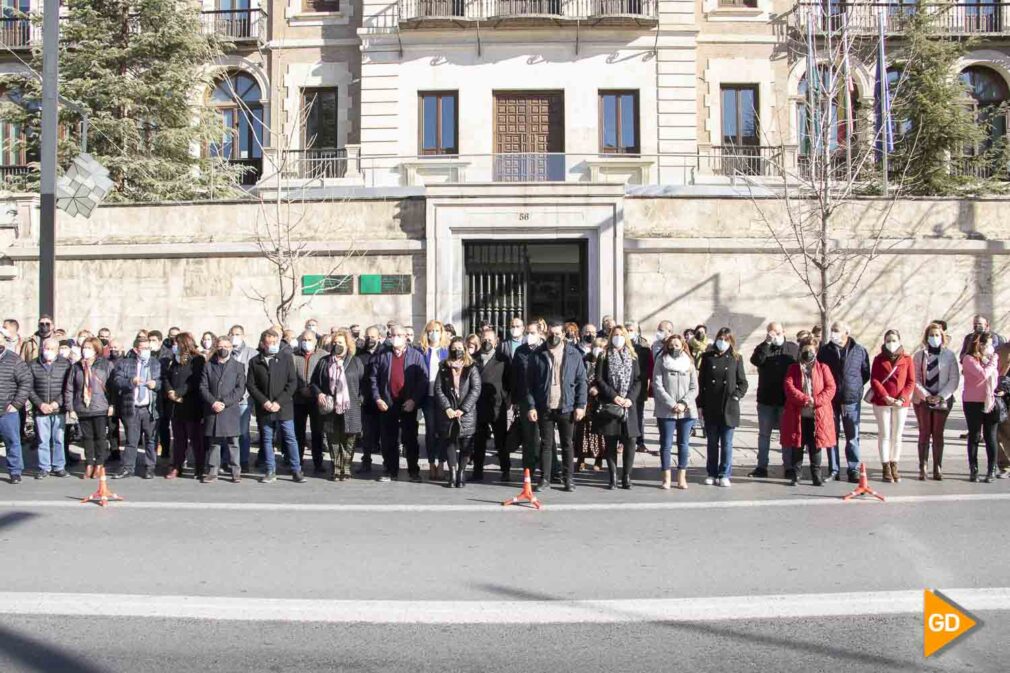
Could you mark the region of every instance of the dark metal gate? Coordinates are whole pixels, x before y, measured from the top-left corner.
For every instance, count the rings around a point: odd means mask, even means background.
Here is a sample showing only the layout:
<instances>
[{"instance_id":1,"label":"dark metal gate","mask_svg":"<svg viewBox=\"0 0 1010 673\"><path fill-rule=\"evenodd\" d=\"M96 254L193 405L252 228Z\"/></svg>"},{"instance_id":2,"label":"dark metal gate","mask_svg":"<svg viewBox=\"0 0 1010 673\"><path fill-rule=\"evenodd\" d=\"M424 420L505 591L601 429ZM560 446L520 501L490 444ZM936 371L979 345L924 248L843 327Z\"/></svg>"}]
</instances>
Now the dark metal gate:
<instances>
[{"instance_id":1,"label":"dark metal gate","mask_svg":"<svg viewBox=\"0 0 1010 673\"><path fill-rule=\"evenodd\" d=\"M505 334L513 316L525 316L528 299L527 292L529 277L529 258L526 243L498 243L464 242L464 266L466 277L466 333L475 333L482 322L487 321L495 327L499 334Z\"/></svg>"}]
</instances>

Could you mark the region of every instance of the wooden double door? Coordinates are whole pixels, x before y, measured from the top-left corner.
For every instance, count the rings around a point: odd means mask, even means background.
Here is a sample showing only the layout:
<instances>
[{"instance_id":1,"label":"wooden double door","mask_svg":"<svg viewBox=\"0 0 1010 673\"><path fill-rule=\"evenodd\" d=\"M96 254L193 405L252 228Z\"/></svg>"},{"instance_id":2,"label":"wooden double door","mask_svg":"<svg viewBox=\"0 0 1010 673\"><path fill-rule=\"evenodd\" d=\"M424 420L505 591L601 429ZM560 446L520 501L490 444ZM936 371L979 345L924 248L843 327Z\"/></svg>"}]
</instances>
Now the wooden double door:
<instances>
[{"instance_id":1,"label":"wooden double door","mask_svg":"<svg viewBox=\"0 0 1010 673\"><path fill-rule=\"evenodd\" d=\"M533 92L494 92L494 150L495 154L494 181L514 182L563 181L565 173L564 146L564 97L561 91L537 91Z\"/></svg>"}]
</instances>

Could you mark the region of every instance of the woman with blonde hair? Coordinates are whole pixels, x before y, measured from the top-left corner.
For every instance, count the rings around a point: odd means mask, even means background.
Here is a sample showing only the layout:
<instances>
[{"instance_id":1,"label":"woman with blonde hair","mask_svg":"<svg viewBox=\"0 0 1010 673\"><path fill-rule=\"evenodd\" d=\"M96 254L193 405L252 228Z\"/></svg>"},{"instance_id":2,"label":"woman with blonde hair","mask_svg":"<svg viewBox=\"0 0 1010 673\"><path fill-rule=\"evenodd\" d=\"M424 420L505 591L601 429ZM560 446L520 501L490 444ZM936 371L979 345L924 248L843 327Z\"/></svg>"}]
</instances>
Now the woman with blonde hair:
<instances>
[{"instance_id":1,"label":"woman with blonde hair","mask_svg":"<svg viewBox=\"0 0 1010 673\"><path fill-rule=\"evenodd\" d=\"M1000 421L1000 409L996 400L999 379L998 362L993 343L993 336L990 331L973 334L962 361L964 379L963 396L963 408L968 431L967 449L969 465L969 481L978 482L978 450L980 439L984 441L987 457L987 472L982 481L990 483L994 475L997 447L997 431Z\"/></svg>"},{"instance_id":2,"label":"woman with blonde hair","mask_svg":"<svg viewBox=\"0 0 1010 673\"><path fill-rule=\"evenodd\" d=\"M687 489L686 478L690 451L689 440L698 416L696 401L698 390L697 370L691 357L687 342L681 334L673 333L662 344L663 350L656 356L653 372L654 414L657 420L660 438L660 452L663 490L671 488L672 476L671 450L675 439L677 447L677 489Z\"/></svg>"},{"instance_id":3,"label":"woman with blonde hair","mask_svg":"<svg viewBox=\"0 0 1010 673\"><path fill-rule=\"evenodd\" d=\"M323 431L332 457L333 465L331 480L342 481L349 479L355 443L362 431L361 402L361 391L366 374L362 360L356 357L356 341L348 329L340 329L333 335L329 355L320 360L311 376L311 389L316 398L322 420Z\"/></svg>"},{"instance_id":4,"label":"woman with blonde hair","mask_svg":"<svg viewBox=\"0 0 1010 673\"><path fill-rule=\"evenodd\" d=\"M919 466L918 477L920 481L926 479L926 471L931 443L933 460L933 480L942 480L942 462L945 426L953 401L953 397L960 385L960 374L956 354L947 347L950 340L942 325L935 322L928 325L923 335L921 348L912 356L915 374L915 387L913 393L913 402L918 428L918 452Z\"/></svg>"},{"instance_id":5,"label":"woman with blonde hair","mask_svg":"<svg viewBox=\"0 0 1010 673\"><path fill-rule=\"evenodd\" d=\"M476 428L476 407L480 396L481 384L480 372L463 345L463 339L456 337L449 343L449 356L439 367L435 392L439 434L446 449L449 467L449 475L446 486L459 488L465 486L465 469L472 453Z\"/></svg>"},{"instance_id":6,"label":"woman with blonde hair","mask_svg":"<svg viewBox=\"0 0 1010 673\"><path fill-rule=\"evenodd\" d=\"M435 389L440 364L448 355L449 336L443 324L437 320L431 320L426 324L420 339L421 350L427 365L428 377L428 394L422 406L423 417L425 424L425 449L428 459L430 481L441 479L446 460L446 455L437 431Z\"/></svg>"},{"instance_id":7,"label":"woman with blonde hair","mask_svg":"<svg viewBox=\"0 0 1010 673\"><path fill-rule=\"evenodd\" d=\"M639 361L623 326L617 325L611 329L608 346L596 363L595 387L598 391L599 404L593 429L604 436L608 476L608 489L616 488L617 444L621 444L623 448L621 487L630 490L638 430L637 410L635 403L642 385L642 376Z\"/></svg>"}]
</instances>

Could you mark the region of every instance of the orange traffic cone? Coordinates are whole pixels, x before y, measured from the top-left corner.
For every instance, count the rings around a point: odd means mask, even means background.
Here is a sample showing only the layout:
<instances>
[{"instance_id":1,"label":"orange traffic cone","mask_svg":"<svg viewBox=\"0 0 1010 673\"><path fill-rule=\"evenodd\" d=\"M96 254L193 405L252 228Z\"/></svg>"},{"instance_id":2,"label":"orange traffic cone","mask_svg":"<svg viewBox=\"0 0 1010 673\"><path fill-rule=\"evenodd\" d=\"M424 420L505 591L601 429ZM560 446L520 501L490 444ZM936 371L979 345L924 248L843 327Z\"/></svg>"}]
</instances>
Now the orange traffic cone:
<instances>
[{"instance_id":1,"label":"orange traffic cone","mask_svg":"<svg viewBox=\"0 0 1010 673\"><path fill-rule=\"evenodd\" d=\"M535 508L539 510L543 507L540 502L532 491L530 469L524 468L523 488L520 494L503 502L503 506L516 505L526 501Z\"/></svg>"},{"instance_id":2,"label":"orange traffic cone","mask_svg":"<svg viewBox=\"0 0 1010 673\"><path fill-rule=\"evenodd\" d=\"M865 495L870 495L875 497L881 501L885 501L884 497L875 491L869 486L867 476L865 464L860 462L859 478L859 482L856 488L850 493L842 498L846 501L858 496Z\"/></svg>"},{"instance_id":3,"label":"orange traffic cone","mask_svg":"<svg viewBox=\"0 0 1010 673\"><path fill-rule=\"evenodd\" d=\"M99 485L97 490L92 494L81 501L83 503L96 502L103 507L107 506L109 501L121 501L124 499L109 490L107 483L106 472L104 466L99 466L95 468L99 481Z\"/></svg>"}]
</instances>

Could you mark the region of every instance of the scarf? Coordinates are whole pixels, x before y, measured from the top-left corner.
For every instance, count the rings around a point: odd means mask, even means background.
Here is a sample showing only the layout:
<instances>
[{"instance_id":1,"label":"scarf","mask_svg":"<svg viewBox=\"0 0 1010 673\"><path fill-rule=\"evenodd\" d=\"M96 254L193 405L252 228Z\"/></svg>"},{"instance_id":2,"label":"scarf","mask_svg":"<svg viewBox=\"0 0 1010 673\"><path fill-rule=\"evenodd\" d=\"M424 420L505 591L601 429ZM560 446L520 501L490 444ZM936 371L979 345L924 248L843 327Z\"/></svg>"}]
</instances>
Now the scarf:
<instances>
[{"instance_id":1,"label":"scarf","mask_svg":"<svg viewBox=\"0 0 1010 673\"><path fill-rule=\"evenodd\" d=\"M693 361L686 355L686 351L681 350L681 356L676 357L667 351L662 355L662 366L667 371L683 374L694 368Z\"/></svg>"},{"instance_id":2,"label":"scarf","mask_svg":"<svg viewBox=\"0 0 1010 673\"><path fill-rule=\"evenodd\" d=\"M91 367L87 360L82 360L83 372L83 388L82 397L85 408L89 408L92 400L92 376Z\"/></svg>"},{"instance_id":3,"label":"scarf","mask_svg":"<svg viewBox=\"0 0 1010 673\"><path fill-rule=\"evenodd\" d=\"M926 372L924 378L924 386L931 395L936 395L939 390L939 359L940 349L928 348L925 355L926 365Z\"/></svg>"},{"instance_id":4,"label":"scarf","mask_svg":"<svg viewBox=\"0 0 1010 673\"><path fill-rule=\"evenodd\" d=\"M334 399L334 413L343 415L348 409L350 402L347 390L347 383L345 374L344 365L342 358L331 356L329 368L330 390L331 395Z\"/></svg>"},{"instance_id":5,"label":"scarf","mask_svg":"<svg viewBox=\"0 0 1010 673\"><path fill-rule=\"evenodd\" d=\"M608 356L611 364L608 368L608 373L611 380L610 382L615 388L621 397L626 397L630 386L632 370L632 359L628 349L625 348L620 350L612 350Z\"/></svg>"}]
</instances>

